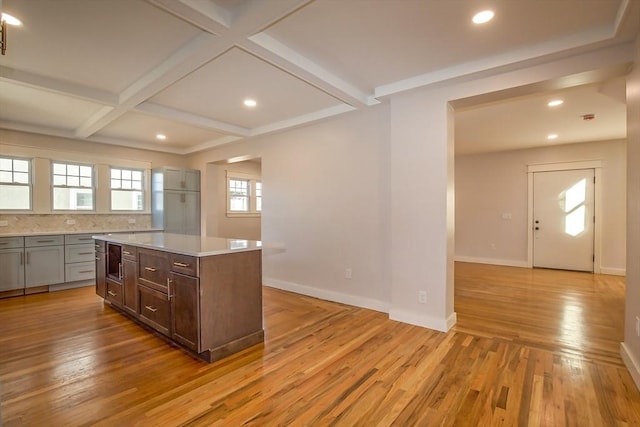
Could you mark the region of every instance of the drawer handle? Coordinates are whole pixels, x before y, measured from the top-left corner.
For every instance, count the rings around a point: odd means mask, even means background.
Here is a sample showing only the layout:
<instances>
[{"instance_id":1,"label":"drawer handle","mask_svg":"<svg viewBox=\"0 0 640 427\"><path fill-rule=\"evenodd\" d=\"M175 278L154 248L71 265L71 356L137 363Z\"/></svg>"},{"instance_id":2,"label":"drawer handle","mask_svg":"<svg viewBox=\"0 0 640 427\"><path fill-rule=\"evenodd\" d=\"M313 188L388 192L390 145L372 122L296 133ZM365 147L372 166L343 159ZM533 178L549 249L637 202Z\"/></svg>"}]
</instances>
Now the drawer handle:
<instances>
[{"instance_id":1,"label":"drawer handle","mask_svg":"<svg viewBox=\"0 0 640 427\"><path fill-rule=\"evenodd\" d=\"M186 268L190 266L190 264L183 263L179 262L173 262L173 265L179 267Z\"/></svg>"},{"instance_id":2,"label":"drawer handle","mask_svg":"<svg viewBox=\"0 0 640 427\"><path fill-rule=\"evenodd\" d=\"M95 253L93 252L80 252L77 254L82 255L87 255Z\"/></svg>"},{"instance_id":3,"label":"drawer handle","mask_svg":"<svg viewBox=\"0 0 640 427\"><path fill-rule=\"evenodd\" d=\"M38 240L35 242L40 243L52 243L56 241L52 240Z\"/></svg>"},{"instance_id":4,"label":"drawer handle","mask_svg":"<svg viewBox=\"0 0 640 427\"><path fill-rule=\"evenodd\" d=\"M156 268L150 267L145 267L145 270L152 272L156 272L157 270Z\"/></svg>"},{"instance_id":5,"label":"drawer handle","mask_svg":"<svg viewBox=\"0 0 640 427\"><path fill-rule=\"evenodd\" d=\"M10 243L6 242L0 242L0 245L7 245Z\"/></svg>"},{"instance_id":6,"label":"drawer handle","mask_svg":"<svg viewBox=\"0 0 640 427\"><path fill-rule=\"evenodd\" d=\"M145 308L150 311L152 312L156 312L157 310L157 308L151 306L145 305Z\"/></svg>"},{"instance_id":7,"label":"drawer handle","mask_svg":"<svg viewBox=\"0 0 640 427\"><path fill-rule=\"evenodd\" d=\"M79 271L80 274L85 273L92 273L95 271L91 270L85 270L83 271Z\"/></svg>"},{"instance_id":8,"label":"drawer handle","mask_svg":"<svg viewBox=\"0 0 640 427\"><path fill-rule=\"evenodd\" d=\"M109 289L108 294L111 296L115 296L113 297L117 296L117 293L114 292L110 290Z\"/></svg>"},{"instance_id":9,"label":"drawer handle","mask_svg":"<svg viewBox=\"0 0 640 427\"><path fill-rule=\"evenodd\" d=\"M124 252L123 250L123 254L126 255L131 255L131 252L125 250Z\"/></svg>"},{"instance_id":10,"label":"drawer handle","mask_svg":"<svg viewBox=\"0 0 640 427\"><path fill-rule=\"evenodd\" d=\"M91 238L79 238L76 240L83 241L89 241L94 239Z\"/></svg>"}]
</instances>

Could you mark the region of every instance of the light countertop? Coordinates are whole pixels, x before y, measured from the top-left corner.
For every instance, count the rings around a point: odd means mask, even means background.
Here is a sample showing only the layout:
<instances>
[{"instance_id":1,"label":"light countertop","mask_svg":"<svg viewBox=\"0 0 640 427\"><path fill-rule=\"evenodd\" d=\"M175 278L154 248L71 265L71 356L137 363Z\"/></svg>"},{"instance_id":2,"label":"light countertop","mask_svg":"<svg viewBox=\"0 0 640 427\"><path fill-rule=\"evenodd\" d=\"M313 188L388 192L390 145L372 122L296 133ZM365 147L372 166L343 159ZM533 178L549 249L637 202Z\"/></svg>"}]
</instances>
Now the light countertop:
<instances>
[{"instance_id":1,"label":"light countertop","mask_svg":"<svg viewBox=\"0 0 640 427\"><path fill-rule=\"evenodd\" d=\"M142 229L136 229L102 230L98 229L84 230L69 230L47 231L32 231L28 232L0 233L0 238L5 237L19 237L40 236L63 235L72 235L85 234L92 235L108 233L142 233L162 231L162 228L146 228Z\"/></svg>"},{"instance_id":2,"label":"light countertop","mask_svg":"<svg viewBox=\"0 0 640 427\"><path fill-rule=\"evenodd\" d=\"M115 234L93 235L94 239L126 245L130 245L180 254L200 257L233 253L258 250L262 250L262 242L249 240L235 239L177 234L158 232L142 233L129 234L121 233Z\"/></svg>"}]
</instances>

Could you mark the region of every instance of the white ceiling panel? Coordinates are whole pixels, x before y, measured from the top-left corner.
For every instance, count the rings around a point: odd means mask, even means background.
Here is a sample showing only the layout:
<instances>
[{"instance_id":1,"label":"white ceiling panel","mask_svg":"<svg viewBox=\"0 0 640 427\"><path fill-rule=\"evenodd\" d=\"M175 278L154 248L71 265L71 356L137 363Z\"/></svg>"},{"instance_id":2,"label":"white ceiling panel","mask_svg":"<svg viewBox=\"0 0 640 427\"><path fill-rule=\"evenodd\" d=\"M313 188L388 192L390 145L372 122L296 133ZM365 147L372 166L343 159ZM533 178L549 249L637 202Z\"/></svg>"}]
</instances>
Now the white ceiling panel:
<instances>
[{"instance_id":1,"label":"white ceiling panel","mask_svg":"<svg viewBox=\"0 0 640 427\"><path fill-rule=\"evenodd\" d=\"M11 83L0 80L0 120L23 124L31 124L36 120L39 127L49 128L61 130L72 131L95 112L103 106L76 98L55 93L44 91L21 85Z\"/></svg>"},{"instance_id":2,"label":"white ceiling panel","mask_svg":"<svg viewBox=\"0 0 640 427\"><path fill-rule=\"evenodd\" d=\"M182 46L202 31L141 0L2 0L3 10L23 20L22 27L10 27L8 31L9 54L0 58L0 65L118 93L123 90Z\"/></svg>"},{"instance_id":3,"label":"white ceiling panel","mask_svg":"<svg viewBox=\"0 0 640 427\"><path fill-rule=\"evenodd\" d=\"M128 141L136 141L146 143L154 144L160 149L168 147L179 148L183 148L208 142L217 140L227 135L215 131L188 125L171 120L166 119L135 112L129 112L111 123L94 136L99 138L118 139ZM156 134L164 134L168 138L162 142L156 138Z\"/></svg>"},{"instance_id":4,"label":"white ceiling panel","mask_svg":"<svg viewBox=\"0 0 640 427\"><path fill-rule=\"evenodd\" d=\"M567 37L599 32L604 29L611 29L621 1L579 0L545 1L517 0L495 0L488 2L426 0L351 0L347 1L317 0L267 29L267 33L296 51L309 53L311 59L359 84L362 89L372 92L375 87L440 69ZM483 10L489 4L497 13L490 25L478 26L471 24L473 13ZM582 43L589 41L583 37Z\"/></svg>"},{"instance_id":5,"label":"white ceiling panel","mask_svg":"<svg viewBox=\"0 0 640 427\"><path fill-rule=\"evenodd\" d=\"M179 81L152 98L152 102L179 110L188 112L246 128L253 128L342 104L338 100L293 76L238 48L234 48ZM258 104L255 108L248 108L243 105L244 98L254 98Z\"/></svg>"},{"instance_id":6,"label":"white ceiling panel","mask_svg":"<svg viewBox=\"0 0 640 427\"><path fill-rule=\"evenodd\" d=\"M457 154L466 154L517 149L592 141L626 139L626 106L624 100L624 79L617 79L605 84L584 85L560 91L548 92L483 105L455 112L455 137ZM546 104L553 99L565 100L562 105L551 108ZM587 121L583 120L583 115L594 114L596 118ZM559 138L552 140L546 139L549 134L557 134Z\"/></svg>"}]
</instances>

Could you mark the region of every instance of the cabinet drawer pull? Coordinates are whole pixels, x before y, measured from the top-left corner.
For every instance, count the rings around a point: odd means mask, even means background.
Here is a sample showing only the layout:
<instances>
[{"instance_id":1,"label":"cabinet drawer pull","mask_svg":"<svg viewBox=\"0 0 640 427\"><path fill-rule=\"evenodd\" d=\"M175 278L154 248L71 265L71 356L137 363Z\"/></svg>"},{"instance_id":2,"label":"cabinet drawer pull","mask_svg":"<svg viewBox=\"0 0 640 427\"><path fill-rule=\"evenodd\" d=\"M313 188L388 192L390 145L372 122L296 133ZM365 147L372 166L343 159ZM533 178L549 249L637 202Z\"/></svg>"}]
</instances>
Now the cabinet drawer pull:
<instances>
[{"instance_id":1,"label":"cabinet drawer pull","mask_svg":"<svg viewBox=\"0 0 640 427\"><path fill-rule=\"evenodd\" d=\"M83 241L89 241L93 240L92 238L88 237L86 238L79 238L76 240Z\"/></svg>"},{"instance_id":2,"label":"cabinet drawer pull","mask_svg":"<svg viewBox=\"0 0 640 427\"><path fill-rule=\"evenodd\" d=\"M186 268L190 266L190 264L183 263L179 262L173 262L173 265L179 267Z\"/></svg>"},{"instance_id":3,"label":"cabinet drawer pull","mask_svg":"<svg viewBox=\"0 0 640 427\"><path fill-rule=\"evenodd\" d=\"M2 246L7 245L10 243L6 242L0 242L0 245L4 245Z\"/></svg>"},{"instance_id":4,"label":"cabinet drawer pull","mask_svg":"<svg viewBox=\"0 0 640 427\"><path fill-rule=\"evenodd\" d=\"M92 254L95 252L92 251L90 252L80 252L77 254L81 255L85 255Z\"/></svg>"},{"instance_id":5,"label":"cabinet drawer pull","mask_svg":"<svg viewBox=\"0 0 640 427\"><path fill-rule=\"evenodd\" d=\"M38 240L35 242L40 243L52 243L55 241L53 240Z\"/></svg>"},{"instance_id":6,"label":"cabinet drawer pull","mask_svg":"<svg viewBox=\"0 0 640 427\"><path fill-rule=\"evenodd\" d=\"M95 271L93 270L82 270L84 271L79 271L80 274L87 273L92 273Z\"/></svg>"},{"instance_id":7,"label":"cabinet drawer pull","mask_svg":"<svg viewBox=\"0 0 640 427\"><path fill-rule=\"evenodd\" d=\"M131 252L124 250L123 253L125 255L131 255Z\"/></svg>"},{"instance_id":8,"label":"cabinet drawer pull","mask_svg":"<svg viewBox=\"0 0 640 427\"><path fill-rule=\"evenodd\" d=\"M156 272L157 270L156 268L150 267L145 267L145 270L152 272Z\"/></svg>"},{"instance_id":9,"label":"cabinet drawer pull","mask_svg":"<svg viewBox=\"0 0 640 427\"><path fill-rule=\"evenodd\" d=\"M157 310L157 308L151 306L145 305L145 308L150 311L152 312L156 312Z\"/></svg>"},{"instance_id":10,"label":"cabinet drawer pull","mask_svg":"<svg viewBox=\"0 0 640 427\"><path fill-rule=\"evenodd\" d=\"M111 296L115 296L113 297L117 296L117 293L114 292L110 290L109 289L108 294Z\"/></svg>"}]
</instances>

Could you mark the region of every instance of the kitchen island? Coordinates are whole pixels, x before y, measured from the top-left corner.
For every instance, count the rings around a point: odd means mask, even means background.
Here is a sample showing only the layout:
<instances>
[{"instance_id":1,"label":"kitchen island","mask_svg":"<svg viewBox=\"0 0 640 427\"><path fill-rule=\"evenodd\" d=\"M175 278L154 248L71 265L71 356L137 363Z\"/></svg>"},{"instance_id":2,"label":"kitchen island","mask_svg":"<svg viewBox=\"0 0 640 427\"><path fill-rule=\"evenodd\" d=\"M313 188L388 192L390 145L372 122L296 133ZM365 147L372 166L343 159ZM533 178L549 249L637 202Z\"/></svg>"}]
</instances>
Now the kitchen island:
<instances>
[{"instance_id":1,"label":"kitchen island","mask_svg":"<svg viewBox=\"0 0 640 427\"><path fill-rule=\"evenodd\" d=\"M96 256L96 293L114 308L206 361L213 362L250 346L263 342L261 244L255 241L196 236L156 232L156 233L99 235L94 236Z\"/></svg>"}]
</instances>

